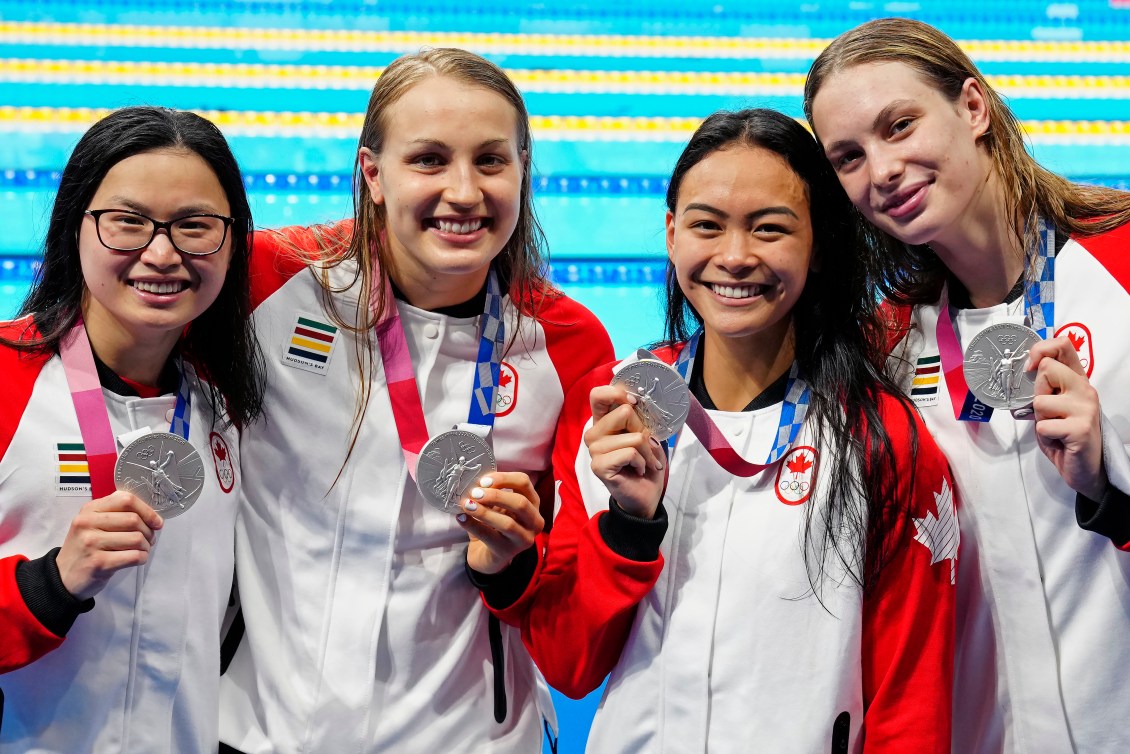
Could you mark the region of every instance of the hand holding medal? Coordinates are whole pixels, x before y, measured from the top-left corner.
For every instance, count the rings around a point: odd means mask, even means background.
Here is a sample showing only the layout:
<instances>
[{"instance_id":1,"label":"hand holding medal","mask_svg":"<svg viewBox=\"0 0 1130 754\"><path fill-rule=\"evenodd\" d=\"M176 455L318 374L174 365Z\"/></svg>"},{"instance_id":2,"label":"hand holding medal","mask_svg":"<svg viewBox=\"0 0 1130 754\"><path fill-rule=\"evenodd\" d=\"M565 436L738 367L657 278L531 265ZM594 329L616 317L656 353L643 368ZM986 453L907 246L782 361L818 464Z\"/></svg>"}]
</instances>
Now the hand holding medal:
<instances>
[{"instance_id":1,"label":"hand holding medal","mask_svg":"<svg viewBox=\"0 0 1130 754\"><path fill-rule=\"evenodd\" d=\"M640 410L637 393L614 379L611 385L594 387L589 396L594 425L583 436L591 458L591 470L602 481L618 504L631 515L647 519L652 518L661 500L666 481L666 457L662 447L645 422L644 417L651 415L650 410Z\"/></svg>"},{"instance_id":2,"label":"hand holding medal","mask_svg":"<svg viewBox=\"0 0 1130 754\"><path fill-rule=\"evenodd\" d=\"M1037 443L1068 485L1091 500L1100 501L1108 484L1102 457L1102 413L1098 393L1090 383L1076 351L1067 338L1062 337L1040 342L1031 348L1029 368L1035 376L1034 418Z\"/></svg>"}]
</instances>

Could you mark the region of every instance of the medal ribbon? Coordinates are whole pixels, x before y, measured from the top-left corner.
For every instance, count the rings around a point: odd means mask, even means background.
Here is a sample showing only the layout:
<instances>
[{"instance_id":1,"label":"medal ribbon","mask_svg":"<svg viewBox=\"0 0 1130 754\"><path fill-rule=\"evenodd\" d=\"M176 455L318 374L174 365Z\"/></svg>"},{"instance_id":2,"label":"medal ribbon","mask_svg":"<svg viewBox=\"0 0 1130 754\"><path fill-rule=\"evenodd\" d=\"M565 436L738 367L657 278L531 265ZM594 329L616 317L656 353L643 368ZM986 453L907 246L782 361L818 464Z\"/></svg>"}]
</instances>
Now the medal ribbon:
<instances>
[{"instance_id":1,"label":"medal ribbon","mask_svg":"<svg viewBox=\"0 0 1130 754\"><path fill-rule=\"evenodd\" d=\"M88 464L93 500L107 496L115 490L114 469L117 459L117 448L90 344L83 323L80 319L60 341L60 356L77 416ZM187 440L189 433L190 388L181 364L177 399L169 431Z\"/></svg>"},{"instance_id":2,"label":"medal ribbon","mask_svg":"<svg viewBox=\"0 0 1130 754\"><path fill-rule=\"evenodd\" d=\"M380 352L395 423L409 474L414 481L420 452L429 439L421 401L402 321L389 283L385 289L385 312L376 327ZM502 297L496 273L492 268L488 274L486 297L480 321L480 339L468 419L468 423L492 428L495 420L494 408L505 339L505 328L502 318ZM370 304L375 309L375 300Z\"/></svg>"},{"instance_id":3,"label":"medal ribbon","mask_svg":"<svg viewBox=\"0 0 1130 754\"><path fill-rule=\"evenodd\" d=\"M968 389L964 374L964 356L954 328L949 308L948 286L943 292L940 303L936 334L945 380L957 421L988 422L992 417L993 409L979 401ZM1038 242L1033 263L1033 279L1025 284L1024 306L1026 322L1045 340L1054 332L1054 297L1055 229L1041 217L1038 221Z\"/></svg>"},{"instance_id":4,"label":"medal ribbon","mask_svg":"<svg viewBox=\"0 0 1130 754\"><path fill-rule=\"evenodd\" d=\"M691 429L715 461L728 472L738 477L751 477L772 466L783 457L796 439L803 424L810 400L810 389L800 374L795 360L790 369L785 399L774 443L764 464L756 464L746 461L732 446L693 394L689 396L690 408L685 425ZM701 327L690 339L677 358L675 368L683 379L687 381L703 332ZM673 454L679 435L675 434L667 440L669 454Z\"/></svg>"}]
</instances>

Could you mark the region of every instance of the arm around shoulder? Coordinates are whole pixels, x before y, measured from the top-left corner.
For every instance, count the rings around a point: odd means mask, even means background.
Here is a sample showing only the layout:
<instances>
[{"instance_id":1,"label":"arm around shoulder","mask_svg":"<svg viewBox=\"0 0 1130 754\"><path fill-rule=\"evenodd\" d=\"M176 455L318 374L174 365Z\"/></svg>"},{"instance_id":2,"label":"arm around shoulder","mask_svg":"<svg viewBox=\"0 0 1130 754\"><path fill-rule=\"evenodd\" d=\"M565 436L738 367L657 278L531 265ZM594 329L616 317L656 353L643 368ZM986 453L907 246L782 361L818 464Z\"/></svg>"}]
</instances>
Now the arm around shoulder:
<instances>
[{"instance_id":1,"label":"arm around shoulder","mask_svg":"<svg viewBox=\"0 0 1130 754\"><path fill-rule=\"evenodd\" d=\"M598 510L594 517L589 511L605 508L606 492L596 499L593 482L578 475L590 474L583 435L590 418L588 395L593 386L608 383L611 373L610 365L594 371L579 381L567 395L555 442L553 460L558 512L548 540L545 562L527 599L521 619L523 641L550 684L567 695L577 699L596 688L617 662L630 632L636 606L653 586L664 564L657 548L667 525L660 508L658 520L644 521L618 511ZM619 540L633 541L630 531L638 531L655 545L632 551L617 552Z\"/></svg>"},{"instance_id":2,"label":"arm around shoulder","mask_svg":"<svg viewBox=\"0 0 1130 754\"><path fill-rule=\"evenodd\" d=\"M885 412L886 425L896 452L899 500L909 500L909 507L892 513L889 555L873 587L864 595L862 640L865 754L914 751L929 754L948 754L950 750L957 563L960 538L957 519L957 503L947 462L914 411L893 406ZM910 455L914 433L917 437L917 456Z\"/></svg>"}]
</instances>

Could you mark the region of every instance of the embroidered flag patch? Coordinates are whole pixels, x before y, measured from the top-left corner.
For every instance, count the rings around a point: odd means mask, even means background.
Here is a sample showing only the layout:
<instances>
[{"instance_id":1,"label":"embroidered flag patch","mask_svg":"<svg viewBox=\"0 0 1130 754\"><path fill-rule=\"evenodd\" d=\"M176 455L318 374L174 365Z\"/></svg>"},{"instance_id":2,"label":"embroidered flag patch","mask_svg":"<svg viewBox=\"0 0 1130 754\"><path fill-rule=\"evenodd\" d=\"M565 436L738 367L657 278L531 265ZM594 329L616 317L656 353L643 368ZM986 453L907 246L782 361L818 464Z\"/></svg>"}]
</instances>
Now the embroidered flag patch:
<instances>
[{"instance_id":1,"label":"embroidered flag patch","mask_svg":"<svg viewBox=\"0 0 1130 754\"><path fill-rule=\"evenodd\" d=\"M1073 322L1061 326L1055 333L1054 337L1067 337L1077 354L1087 377L1091 376L1094 366L1094 352L1091 333L1087 326L1078 322Z\"/></svg>"},{"instance_id":2,"label":"embroidered flag patch","mask_svg":"<svg viewBox=\"0 0 1130 754\"><path fill-rule=\"evenodd\" d=\"M947 481L943 478L941 490L934 493L937 516L928 510L924 518L912 518L916 531L914 539L929 549L931 556L931 566L948 559L950 563L950 584L956 584L956 560L960 543L960 533L952 491Z\"/></svg>"},{"instance_id":3,"label":"embroidered flag patch","mask_svg":"<svg viewBox=\"0 0 1130 754\"><path fill-rule=\"evenodd\" d=\"M941 365L940 354L930 355L917 358L915 374L911 386L910 395L915 404L921 406L935 405L938 401L938 388L940 379Z\"/></svg>"},{"instance_id":4,"label":"embroidered flag patch","mask_svg":"<svg viewBox=\"0 0 1130 754\"><path fill-rule=\"evenodd\" d=\"M324 375L340 338L339 328L306 313L299 313L287 340L283 345L282 360L285 365Z\"/></svg>"},{"instance_id":5,"label":"embroidered flag patch","mask_svg":"<svg viewBox=\"0 0 1130 754\"><path fill-rule=\"evenodd\" d=\"M60 496L90 496L92 492L88 461L83 442L79 441L56 441L55 446L55 467L56 493Z\"/></svg>"}]
</instances>

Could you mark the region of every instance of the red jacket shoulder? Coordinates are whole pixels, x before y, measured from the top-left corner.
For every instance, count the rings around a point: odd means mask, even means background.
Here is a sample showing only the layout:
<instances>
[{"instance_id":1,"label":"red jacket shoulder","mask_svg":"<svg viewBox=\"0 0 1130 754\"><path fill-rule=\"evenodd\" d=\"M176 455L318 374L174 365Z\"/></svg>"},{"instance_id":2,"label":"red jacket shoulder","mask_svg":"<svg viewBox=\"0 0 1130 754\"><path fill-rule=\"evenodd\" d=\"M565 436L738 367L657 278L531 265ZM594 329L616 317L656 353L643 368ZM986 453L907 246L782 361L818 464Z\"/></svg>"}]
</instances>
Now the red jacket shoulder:
<instances>
[{"instance_id":1,"label":"red jacket shoulder","mask_svg":"<svg viewBox=\"0 0 1130 754\"><path fill-rule=\"evenodd\" d=\"M322 255L321 250L350 243L354 222L350 219L333 224L306 227L293 226L275 230L270 229L257 231L253 234L250 270L250 284L253 309L257 307L297 274L307 268L310 261Z\"/></svg>"},{"instance_id":2,"label":"red jacket shoulder","mask_svg":"<svg viewBox=\"0 0 1130 754\"><path fill-rule=\"evenodd\" d=\"M1089 252L1128 293L1130 293L1130 222L1107 232L1091 236L1072 236L1073 240Z\"/></svg>"},{"instance_id":3,"label":"red jacket shoulder","mask_svg":"<svg viewBox=\"0 0 1130 754\"><path fill-rule=\"evenodd\" d=\"M0 459L5 455L28 403L36 381L44 366L53 357L49 354L26 351L3 344L0 348L0 374L4 375L5 396L0 402ZM0 337L12 341L28 341L40 336L30 316L17 320L0 323Z\"/></svg>"}]
</instances>

